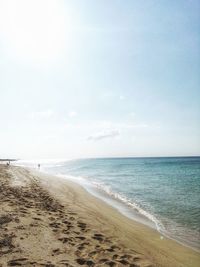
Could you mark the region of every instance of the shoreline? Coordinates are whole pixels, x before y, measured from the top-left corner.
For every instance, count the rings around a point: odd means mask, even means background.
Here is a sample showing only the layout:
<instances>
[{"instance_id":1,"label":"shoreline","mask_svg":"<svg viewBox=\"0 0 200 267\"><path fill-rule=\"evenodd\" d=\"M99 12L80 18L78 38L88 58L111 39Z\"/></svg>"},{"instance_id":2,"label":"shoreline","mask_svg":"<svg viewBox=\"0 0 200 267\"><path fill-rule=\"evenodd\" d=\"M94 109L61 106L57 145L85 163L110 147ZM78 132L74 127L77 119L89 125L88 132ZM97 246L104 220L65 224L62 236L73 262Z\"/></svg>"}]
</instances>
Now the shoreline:
<instances>
[{"instance_id":1,"label":"shoreline","mask_svg":"<svg viewBox=\"0 0 200 267\"><path fill-rule=\"evenodd\" d=\"M126 217L132 220L142 224L148 227L157 231L160 235L164 237L172 240L180 244L181 245L191 249L199 253L200 253L200 245L198 246L193 244L189 241L182 239L179 237L174 237L164 229L164 227L160 221L151 214L145 211L138 207L134 207L132 203L130 205L121 201L114 196L111 195L102 189L97 187L93 184L85 180L84 178L78 179L74 176L61 174L54 174L54 176L58 177L65 180L66 181L72 181L72 182L77 184L85 189L88 193L92 195L96 198L99 199L108 205L115 209L121 214ZM39 172L48 175L52 175L52 174L42 170ZM35 169L29 168L35 171L38 171ZM150 220L149 216L153 217Z\"/></svg>"},{"instance_id":2,"label":"shoreline","mask_svg":"<svg viewBox=\"0 0 200 267\"><path fill-rule=\"evenodd\" d=\"M103 189L99 187L92 183L86 181L82 182L79 181L73 177L66 175L54 175L67 181L72 181L72 182L77 184L84 188L88 193L101 200L108 205L116 209L117 210L123 215L128 218L143 224L149 227L157 230L156 223L148 218L148 217L141 213L140 214L139 208L137 209L132 207L127 204L120 199L115 197L114 193L110 194ZM49 173L47 172L43 172L48 175Z\"/></svg>"},{"instance_id":3,"label":"shoreline","mask_svg":"<svg viewBox=\"0 0 200 267\"><path fill-rule=\"evenodd\" d=\"M105 192L97 188L88 188L80 183L69 178L68 180L79 185L84 188L87 192L96 198L99 199L105 203L105 204L110 206L115 209L122 215L149 228L155 230L160 234L162 238L167 238L176 242L183 246L184 246L197 252L200 253L200 248L198 247L193 246L183 240L183 241L179 238L170 236L170 234L161 229L159 231L159 227L158 225L159 221L153 221L141 213L137 210L134 211L130 206L122 202L122 203L117 199L111 198L113 197L109 195L107 196ZM62 177L58 175L59 176L55 175L57 177Z\"/></svg>"},{"instance_id":4,"label":"shoreline","mask_svg":"<svg viewBox=\"0 0 200 267\"><path fill-rule=\"evenodd\" d=\"M65 260L66 266L79 266L82 258L83 265L88 266L166 266L181 266L194 267L199 265L200 261L200 254L192 249L185 247L170 239L166 238L161 239L159 233L155 230L134 221L124 216L115 209L92 195L79 185L64 179L20 167L3 167L3 171L0 165L0 173L4 182L6 176L7 181L14 180L9 188L17 190L22 190L23 201L33 203L26 210L31 217L29 220L36 216L38 223L30 228L30 222L26 229L22 230L18 229L18 243L24 250L20 253L20 257L26 254L30 255L25 257L28 260L31 256L34 261L37 257L44 262L45 258L41 259L41 255L35 247L45 245L47 241L49 245L47 247L50 254L47 258L58 266L64 266L61 262ZM1 200L2 211L5 213L14 209L19 210L22 204L17 204L11 201L7 198ZM30 238L26 237L27 241L20 242L20 238L27 230L31 236L33 228L34 234L38 237L41 243L32 243L31 254L30 251ZM52 199L53 203L59 207L58 210L47 212L46 206L41 208L40 205L44 205L48 199ZM65 233L65 237L60 237L64 232L63 219L66 215L67 224L72 226L73 231L69 231ZM13 214L19 217L18 220L22 222L22 226L26 226L25 221L29 219L20 215L22 214L15 211ZM38 205L39 197L37 200L37 190L40 197L40 190L45 190L44 198ZM59 246L60 254L52 254L53 249L53 245ZM4 254L4 262L8 257L8 261L14 255ZM17 226L13 223L10 227L8 222L7 231L15 226L15 231ZM48 225L44 225L50 217L54 221ZM47 240L43 240L45 235L41 235L41 231L47 234ZM67 245L63 242L66 238L70 239ZM37 187L36 192L32 188L32 183ZM66 255L66 249L71 249L70 253ZM76 229L78 221L80 225L79 230ZM28 191L34 198L32 199L26 191ZM37 261L37 265L30 265L31 266L41 266ZM27 263L22 266L29 266ZM2 262L0 258L0 267ZM24 242L26 245L24 249Z\"/></svg>"}]
</instances>

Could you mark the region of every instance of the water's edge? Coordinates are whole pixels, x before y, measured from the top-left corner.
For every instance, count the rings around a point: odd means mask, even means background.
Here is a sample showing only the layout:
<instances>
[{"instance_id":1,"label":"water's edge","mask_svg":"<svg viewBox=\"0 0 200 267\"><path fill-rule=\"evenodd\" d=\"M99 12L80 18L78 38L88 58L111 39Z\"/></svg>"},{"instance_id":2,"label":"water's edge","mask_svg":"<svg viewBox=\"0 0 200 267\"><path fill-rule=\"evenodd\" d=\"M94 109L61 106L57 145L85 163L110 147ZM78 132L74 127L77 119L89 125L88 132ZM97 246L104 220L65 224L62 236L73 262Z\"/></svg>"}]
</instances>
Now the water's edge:
<instances>
[{"instance_id":1,"label":"water's edge","mask_svg":"<svg viewBox=\"0 0 200 267\"><path fill-rule=\"evenodd\" d=\"M185 236L179 235L178 236L173 233L169 232L163 225L160 220L151 213L143 209L131 200L131 201L124 196L107 189L94 181L88 180L87 177L77 176L71 175L58 171L54 172L48 167L43 166L39 171L49 175L53 175L66 180L69 180L78 184L81 186L90 194L116 209L120 213L128 218L133 220L146 226L156 230L160 233L160 238L162 239L165 237L173 240L184 246L188 247L200 253L200 246L199 242L195 242L195 243L190 240L185 238ZM14 165L22 166L26 168L28 167L32 169L36 169L37 164L34 168L23 164L16 164ZM61 165L55 165L60 167Z\"/></svg>"},{"instance_id":2,"label":"water's edge","mask_svg":"<svg viewBox=\"0 0 200 267\"><path fill-rule=\"evenodd\" d=\"M165 231L164 228L160 222L153 216L151 221L146 215L143 214L149 214L144 211L143 210L141 214L139 210L127 205L112 197L101 190L90 184L89 182L83 181L72 176L67 175L63 175L57 174L59 175L53 175L67 180L69 180L79 185L85 189L88 193L101 200L108 205L114 208L120 213L124 216L132 220L142 224L152 229L157 230L157 232L161 234L160 237L162 239L165 237L174 241L197 252L200 252L200 248L194 246L189 243L191 242L186 242L178 238L175 238ZM45 172L43 173L49 174L51 173L43 171Z\"/></svg>"}]
</instances>

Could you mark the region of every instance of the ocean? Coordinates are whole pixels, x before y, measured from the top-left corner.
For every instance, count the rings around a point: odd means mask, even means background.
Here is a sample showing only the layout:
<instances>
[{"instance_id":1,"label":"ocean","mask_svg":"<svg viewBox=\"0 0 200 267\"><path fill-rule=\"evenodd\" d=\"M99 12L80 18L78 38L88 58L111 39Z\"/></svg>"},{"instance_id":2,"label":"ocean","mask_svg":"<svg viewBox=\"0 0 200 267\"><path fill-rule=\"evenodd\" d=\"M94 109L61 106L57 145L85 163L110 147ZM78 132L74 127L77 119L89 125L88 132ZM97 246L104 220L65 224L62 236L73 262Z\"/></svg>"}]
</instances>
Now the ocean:
<instances>
[{"instance_id":1,"label":"ocean","mask_svg":"<svg viewBox=\"0 0 200 267\"><path fill-rule=\"evenodd\" d=\"M156 158L111 158L83 159L63 161L57 160L39 162L37 161L20 161L16 164L32 167L37 167L37 163L41 163L41 171L60 176L61 177L72 180L80 184L91 193L100 198L120 211L122 214L158 230L162 239L166 236L195 249L200 249L200 157L160 157Z\"/></svg>"}]
</instances>

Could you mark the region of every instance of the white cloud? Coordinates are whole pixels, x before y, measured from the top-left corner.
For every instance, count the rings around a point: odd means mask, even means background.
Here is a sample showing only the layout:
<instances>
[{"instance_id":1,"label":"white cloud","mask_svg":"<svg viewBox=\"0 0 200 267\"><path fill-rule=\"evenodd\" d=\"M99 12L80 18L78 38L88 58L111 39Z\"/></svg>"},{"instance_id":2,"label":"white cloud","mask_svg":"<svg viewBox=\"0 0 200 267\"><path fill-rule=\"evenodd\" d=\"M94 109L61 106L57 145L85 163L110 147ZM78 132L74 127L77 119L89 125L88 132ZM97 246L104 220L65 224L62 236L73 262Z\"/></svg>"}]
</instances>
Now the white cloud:
<instances>
[{"instance_id":1,"label":"white cloud","mask_svg":"<svg viewBox=\"0 0 200 267\"><path fill-rule=\"evenodd\" d=\"M75 111L70 111L68 114L69 117L73 117L77 116L77 112Z\"/></svg>"},{"instance_id":2,"label":"white cloud","mask_svg":"<svg viewBox=\"0 0 200 267\"><path fill-rule=\"evenodd\" d=\"M54 111L50 109L47 110L34 112L33 112L29 114L29 117L32 119L48 119L52 117L53 117L54 113Z\"/></svg>"},{"instance_id":3,"label":"white cloud","mask_svg":"<svg viewBox=\"0 0 200 267\"><path fill-rule=\"evenodd\" d=\"M103 129L114 129L125 130L139 128L146 128L150 127L149 125L145 123L124 122L120 122L104 121L95 121L97 122L93 123L93 127Z\"/></svg>"},{"instance_id":4,"label":"white cloud","mask_svg":"<svg viewBox=\"0 0 200 267\"><path fill-rule=\"evenodd\" d=\"M144 123L121 123L117 124L119 128L125 129L129 129L142 128L148 128L149 126L148 124Z\"/></svg>"},{"instance_id":5,"label":"white cloud","mask_svg":"<svg viewBox=\"0 0 200 267\"><path fill-rule=\"evenodd\" d=\"M118 134L120 134L118 130L106 130L108 131L103 131L95 134L88 137L88 140L98 141L104 139L110 138L114 138L115 137L120 135Z\"/></svg>"}]
</instances>

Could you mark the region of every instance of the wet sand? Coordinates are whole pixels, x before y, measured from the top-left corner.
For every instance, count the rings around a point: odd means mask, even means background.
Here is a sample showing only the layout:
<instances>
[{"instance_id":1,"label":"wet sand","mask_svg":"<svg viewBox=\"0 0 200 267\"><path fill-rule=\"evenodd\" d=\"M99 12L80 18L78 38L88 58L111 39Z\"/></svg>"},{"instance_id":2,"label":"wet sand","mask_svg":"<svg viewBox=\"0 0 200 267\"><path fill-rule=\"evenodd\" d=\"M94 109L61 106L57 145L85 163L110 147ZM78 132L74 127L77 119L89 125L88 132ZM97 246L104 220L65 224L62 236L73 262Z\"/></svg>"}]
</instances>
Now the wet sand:
<instances>
[{"instance_id":1,"label":"wet sand","mask_svg":"<svg viewBox=\"0 0 200 267\"><path fill-rule=\"evenodd\" d=\"M174 267L189 266L194 267L200 265L200 254L173 241L166 238L161 239L159 233L143 225L133 221L123 216L116 210L89 194L82 188L78 185L60 178L42 174L38 172L29 170L19 167L0 165L0 267L13 266L33 266L37 267L44 266L48 267L61 266L129 266L135 267L139 266L143 267L158 266Z\"/></svg>"}]
</instances>

